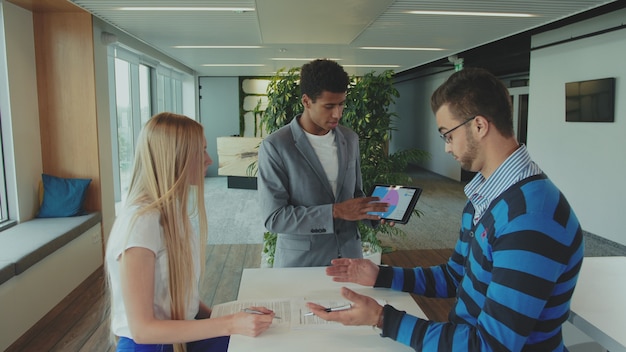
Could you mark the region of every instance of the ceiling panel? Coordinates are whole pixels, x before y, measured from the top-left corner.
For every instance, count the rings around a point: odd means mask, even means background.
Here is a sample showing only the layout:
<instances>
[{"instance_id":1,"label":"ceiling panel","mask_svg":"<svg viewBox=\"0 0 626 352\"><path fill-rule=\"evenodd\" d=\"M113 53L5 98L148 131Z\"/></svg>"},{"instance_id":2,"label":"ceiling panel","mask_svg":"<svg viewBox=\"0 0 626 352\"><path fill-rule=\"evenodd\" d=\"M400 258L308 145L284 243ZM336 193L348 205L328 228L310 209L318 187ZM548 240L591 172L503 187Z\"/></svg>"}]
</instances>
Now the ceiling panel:
<instances>
[{"instance_id":1,"label":"ceiling panel","mask_svg":"<svg viewBox=\"0 0 626 352\"><path fill-rule=\"evenodd\" d=\"M305 62L287 59L333 58L338 60L351 75L362 75L368 72L390 69L374 65L393 65L392 70L399 72L430 63L528 31L616 1L598 0L543 0L523 1L501 0L496 1L440 0L425 1L415 0L237 0L230 1L200 0L167 1L163 0L68 0L107 22L188 66L202 76L272 76L278 69L300 66ZM408 14L414 10L533 13L534 17L519 18L425 15ZM242 12L178 11L124 11L119 8L131 6L224 7L247 7L255 10ZM259 49L187 49L173 48L180 45L256 45ZM440 51L388 50L365 50L360 48L370 46L440 48ZM261 64L257 67L209 67L204 65L234 64ZM519 42L529 48L526 37Z\"/></svg>"},{"instance_id":2,"label":"ceiling panel","mask_svg":"<svg viewBox=\"0 0 626 352\"><path fill-rule=\"evenodd\" d=\"M332 0L300 1L286 0L256 0L259 22L264 44L339 44L348 45L389 7L393 0L346 0L342 1Z\"/></svg>"}]
</instances>

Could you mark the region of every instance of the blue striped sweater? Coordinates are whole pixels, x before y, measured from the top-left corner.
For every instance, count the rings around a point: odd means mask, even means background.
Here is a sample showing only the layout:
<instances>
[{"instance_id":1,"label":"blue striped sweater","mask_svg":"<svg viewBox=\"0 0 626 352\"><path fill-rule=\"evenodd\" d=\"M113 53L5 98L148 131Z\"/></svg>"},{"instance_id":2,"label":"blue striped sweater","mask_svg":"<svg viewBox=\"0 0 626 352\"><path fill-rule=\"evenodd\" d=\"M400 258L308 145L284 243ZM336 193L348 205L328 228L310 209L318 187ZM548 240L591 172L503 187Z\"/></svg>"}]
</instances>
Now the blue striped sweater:
<instances>
[{"instance_id":1,"label":"blue striped sweater","mask_svg":"<svg viewBox=\"0 0 626 352\"><path fill-rule=\"evenodd\" d=\"M428 268L412 268L381 267L376 286L411 292L431 297L457 297L456 303L449 315L449 322L433 322L411 316L388 305L384 307L384 324L382 336L389 337L420 351L565 351L560 325L568 319L570 303L583 257L583 239L581 227L567 201L555 185L542 173L516 183L495 199L477 223L473 224L474 208L470 201L463 211L460 237L448 263Z\"/></svg>"}]
</instances>

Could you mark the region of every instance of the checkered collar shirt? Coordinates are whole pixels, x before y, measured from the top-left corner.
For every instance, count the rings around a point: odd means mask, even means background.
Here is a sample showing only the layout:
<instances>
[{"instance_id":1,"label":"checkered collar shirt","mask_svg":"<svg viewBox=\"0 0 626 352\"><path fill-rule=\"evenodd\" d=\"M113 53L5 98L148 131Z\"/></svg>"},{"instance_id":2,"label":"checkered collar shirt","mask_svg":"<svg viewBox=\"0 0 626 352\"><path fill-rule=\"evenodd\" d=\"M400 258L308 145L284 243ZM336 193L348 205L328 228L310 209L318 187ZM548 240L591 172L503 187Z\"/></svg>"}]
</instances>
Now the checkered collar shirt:
<instances>
[{"instance_id":1,"label":"checkered collar shirt","mask_svg":"<svg viewBox=\"0 0 626 352\"><path fill-rule=\"evenodd\" d=\"M528 177L543 173L537 164L532 161L525 145L521 144L519 148L506 159L487 180L481 173L477 173L473 179L465 186L464 191L475 210L473 222L475 224L478 222L493 200L514 184Z\"/></svg>"}]
</instances>

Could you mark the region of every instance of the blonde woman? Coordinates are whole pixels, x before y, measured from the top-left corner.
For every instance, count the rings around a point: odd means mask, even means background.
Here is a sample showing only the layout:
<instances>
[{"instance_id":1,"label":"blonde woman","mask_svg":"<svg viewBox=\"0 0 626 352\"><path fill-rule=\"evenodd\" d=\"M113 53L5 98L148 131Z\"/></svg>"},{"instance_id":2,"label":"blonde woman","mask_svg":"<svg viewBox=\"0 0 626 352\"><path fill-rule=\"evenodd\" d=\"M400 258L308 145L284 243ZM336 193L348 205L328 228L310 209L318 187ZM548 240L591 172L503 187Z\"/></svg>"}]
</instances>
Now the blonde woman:
<instances>
[{"instance_id":1,"label":"blonde woman","mask_svg":"<svg viewBox=\"0 0 626 352\"><path fill-rule=\"evenodd\" d=\"M202 272L207 233L207 224L204 203L203 179L207 168L212 162L208 155L202 125L187 117L170 113L161 113L154 116L147 122L138 139L131 183L125 207L117 217L108 240L106 255L106 263L111 295L111 332L118 337L117 351L226 351L231 333L256 336L268 329L274 316L274 312L262 307L255 307L261 314L238 313L233 315L210 319L211 309L199 300L199 283ZM192 226L192 221L197 222L197 226Z\"/></svg>"}]
</instances>

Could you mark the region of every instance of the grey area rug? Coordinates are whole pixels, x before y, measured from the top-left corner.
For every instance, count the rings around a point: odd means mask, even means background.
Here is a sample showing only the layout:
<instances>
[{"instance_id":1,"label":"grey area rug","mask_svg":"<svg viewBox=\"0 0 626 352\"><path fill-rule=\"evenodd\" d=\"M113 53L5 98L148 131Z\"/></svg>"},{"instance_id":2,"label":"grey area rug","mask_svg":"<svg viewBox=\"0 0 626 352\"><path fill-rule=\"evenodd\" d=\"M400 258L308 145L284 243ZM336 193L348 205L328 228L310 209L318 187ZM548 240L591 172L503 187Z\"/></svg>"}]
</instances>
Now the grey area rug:
<instances>
[{"instance_id":1,"label":"grey area rug","mask_svg":"<svg viewBox=\"0 0 626 352\"><path fill-rule=\"evenodd\" d=\"M208 244L247 244L262 243L265 230L260 213L259 204L256 190L227 188L227 177L222 176L205 178L205 189L204 189L209 231Z\"/></svg>"},{"instance_id":2,"label":"grey area rug","mask_svg":"<svg viewBox=\"0 0 626 352\"><path fill-rule=\"evenodd\" d=\"M416 209L421 212L421 216L412 215L408 223L404 225L395 225L405 232L405 236L395 237L381 236L382 244L398 249L426 249L453 248L458 238L460 225L461 215L466 199L463 189L465 183L459 182L419 168L413 168L407 172L413 180L412 185L423 188L423 192L416 205Z\"/></svg>"},{"instance_id":3,"label":"grey area rug","mask_svg":"<svg viewBox=\"0 0 626 352\"><path fill-rule=\"evenodd\" d=\"M465 184L419 168L412 168L407 172L413 179L412 185L424 188L416 207L423 214L419 217L413 215L407 225L395 225L404 231L405 236L388 237L383 235L381 239L384 245L397 249L424 249L453 248L459 235L460 218L466 199L463 190ZM260 212L256 190L228 189L226 177L207 177L205 181L205 196L209 225L209 244L253 244L262 243L265 230ZM585 256L626 255L626 246L608 240L585 231Z\"/></svg>"},{"instance_id":4,"label":"grey area rug","mask_svg":"<svg viewBox=\"0 0 626 352\"><path fill-rule=\"evenodd\" d=\"M399 237L382 237L383 244L399 249L452 248L457 239L460 222L460 216L465 200L462 183L425 171L417 170L409 173L414 180L413 184L423 188L423 192L417 204L416 208L423 213L421 217L413 216L406 225L397 225L407 235ZM239 244L262 243L265 230L261 216L256 190L234 189L227 187L227 177L206 177L205 182L205 196L209 225L209 244Z\"/></svg>"}]
</instances>

